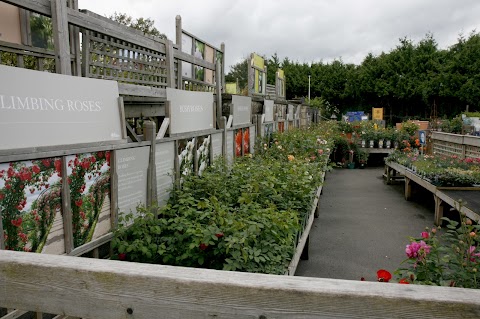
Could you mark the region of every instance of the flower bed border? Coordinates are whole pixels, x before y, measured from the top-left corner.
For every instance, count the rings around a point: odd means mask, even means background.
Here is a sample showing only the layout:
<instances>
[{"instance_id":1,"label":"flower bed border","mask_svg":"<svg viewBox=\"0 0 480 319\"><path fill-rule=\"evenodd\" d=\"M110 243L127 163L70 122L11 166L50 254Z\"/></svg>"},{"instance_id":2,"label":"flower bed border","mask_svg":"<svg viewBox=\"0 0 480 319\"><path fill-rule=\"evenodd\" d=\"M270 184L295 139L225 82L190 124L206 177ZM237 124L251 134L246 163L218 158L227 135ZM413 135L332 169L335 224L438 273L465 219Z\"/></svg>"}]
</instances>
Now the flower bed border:
<instances>
[{"instance_id":1,"label":"flower bed border","mask_svg":"<svg viewBox=\"0 0 480 319\"><path fill-rule=\"evenodd\" d=\"M289 265L285 274L289 276L294 276L299 262L305 250L308 252L309 244L309 235L314 219L314 218L318 217L320 198L321 192L322 194L323 185L320 185L317 190L314 200L312 204L312 208L306 224L303 229L302 234L298 241L295 249L295 253ZM322 184L325 179L325 172L322 172Z\"/></svg>"}]
</instances>

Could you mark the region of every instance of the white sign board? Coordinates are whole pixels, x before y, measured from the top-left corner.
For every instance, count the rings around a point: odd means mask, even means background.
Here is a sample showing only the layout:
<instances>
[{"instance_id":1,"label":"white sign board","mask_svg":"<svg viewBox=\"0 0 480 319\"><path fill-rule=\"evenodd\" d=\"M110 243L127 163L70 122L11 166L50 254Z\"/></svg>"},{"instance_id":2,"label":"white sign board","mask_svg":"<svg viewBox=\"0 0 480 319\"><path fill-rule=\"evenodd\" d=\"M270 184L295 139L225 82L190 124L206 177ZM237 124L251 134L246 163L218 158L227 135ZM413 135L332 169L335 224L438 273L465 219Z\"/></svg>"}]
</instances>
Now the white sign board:
<instances>
[{"instance_id":1,"label":"white sign board","mask_svg":"<svg viewBox=\"0 0 480 319\"><path fill-rule=\"evenodd\" d=\"M231 113L233 116L233 125L251 124L251 97L232 95L232 108Z\"/></svg>"},{"instance_id":2,"label":"white sign board","mask_svg":"<svg viewBox=\"0 0 480 319\"><path fill-rule=\"evenodd\" d=\"M267 122L271 122L274 120L273 117L274 101L272 100L264 100L264 108L265 120L263 121Z\"/></svg>"},{"instance_id":3,"label":"white sign board","mask_svg":"<svg viewBox=\"0 0 480 319\"><path fill-rule=\"evenodd\" d=\"M123 149L116 151L116 160L118 180L118 207L121 214L125 213L127 214L131 212L135 217L137 205L146 205L147 183L147 172L148 168L150 147L146 146L137 148Z\"/></svg>"},{"instance_id":4,"label":"white sign board","mask_svg":"<svg viewBox=\"0 0 480 319\"><path fill-rule=\"evenodd\" d=\"M233 163L234 153L234 131L232 130L228 130L226 133L226 159L228 164L230 165Z\"/></svg>"},{"instance_id":5,"label":"white sign board","mask_svg":"<svg viewBox=\"0 0 480 319\"><path fill-rule=\"evenodd\" d=\"M214 129L214 123L213 92L195 92L166 88L167 99L170 103L169 107L167 107L167 113L170 120L169 133L174 134Z\"/></svg>"},{"instance_id":6,"label":"white sign board","mask_svg":"<svg viewBox=\"0 0 480 319\"><path fill-rule=\"evenodd\" d=\"M61 75L0 65L0 150L47 146L120 140L122 136L121 122L118 104L118 82Z\"/></svg>"},{"instance_id":7,"label":"white sign board","mask_svg":"<svg viewBox=\"0 0 480 319\"><path fill-rule=\"evenodd\" d=\"M250 149L250 153L253 154L254 152L254 148L256 139L256 135L255 126L252 126L251 125L249 134L250 138L250 145L249 143Z\"/></svg>"},{"instance_id":8,"label":"white sign board","mask_svg":"<svg viewBox=\"0 0 480 319\"><path fill-rule=\"evenodd\" d=\"M157 196L158 206L160 207L164 206L167 202L170 196L170 192L173 187L174 166L175 154L175 146L173 141L168 142L160 143L156 144L155 154L156 176L157 192Z\"/></svg>"},{"instance_id":9,"label":"white sign board","mask_svg":"<svg viewBox=\"0 0 480 319\"><path fill-rule=\"evenodd\" d=\"M288 106L288 115L287 117L289 121L293 121L294 119L294 106L290 104Z\"/></svg>"},{"instance_id":10,"label":"white sign board","mask_svg":"<svg viewBox=\"0 0 480 319\"><path fill-rule=\"evenodd\" d=\"M216 134L212 134L212 148L213 156L214 158L222 155L223 133L218 133Z\"/></svg>"}]
</instances>

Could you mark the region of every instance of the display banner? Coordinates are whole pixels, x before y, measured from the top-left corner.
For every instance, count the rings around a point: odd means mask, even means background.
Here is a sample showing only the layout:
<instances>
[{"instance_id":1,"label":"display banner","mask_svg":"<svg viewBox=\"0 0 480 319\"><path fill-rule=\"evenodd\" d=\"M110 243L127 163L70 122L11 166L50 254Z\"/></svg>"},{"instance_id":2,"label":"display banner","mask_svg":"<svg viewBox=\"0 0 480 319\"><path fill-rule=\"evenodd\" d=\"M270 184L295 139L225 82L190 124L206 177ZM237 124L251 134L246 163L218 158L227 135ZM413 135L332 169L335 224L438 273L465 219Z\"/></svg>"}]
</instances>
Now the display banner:
<instances>
[{"instance_id":1,"label":"display banner","mask_svg":"<svg viewBox=\"0 0 480 319\"><path fill-rule=\"evenodd\" d=\"M214 129L213 93L209 92L195 92L166 88L167 100L171 103L167 108L167 113L170 120L169 133L174 134Z\"/></svg>"},{"instance_id":2,"label":"display banner","mask_svg":"<svg viewBox=\"0 0 480 319\"><path fill-rule=\"evenodd\" d=\"M0 65L0 150L59 145L121 140L122 136L121 122L118 104L118 85L116 81L110 81L54 74Z\"/></svg>"},{"instance_id":3,"label":"display banner","mask_svg":"<svg viewBox=\"0 0 480 319\"><path fill-rule=\"evenodd\" d=\"M74 247L78 247L83 245L106 234L111 231L110 190L110 151L100 151L93 153L84 153L67 156L67 174L70 196L70 201L72 221L72 230ZM60 234L60 229L53 233Z\"/></svg>"},{"instance_id":4,"label":"display banner","mask_svg":"<svg viewBox=\"0 0 480 319\"><path fill-rule=\"evenodd\" d=\"M194 54L193 53L193 41L192 37L182 33L182 52L184 52L190 55ZM182 61L182 76L185 77L189 78L193 78L192 73L193 67L191 63L185 62Z\"/></svg>"},{"instance_id":5,"label":"display banner","mask_svg":"<svg viewBox=\"0 0 480 319\"><path fill-rule=\"evenodd\" d=\"M250 129L250 153L252 154L254 153L255 139L256 135L255 126L251 126Z\"/></svg>"},{"instance_id":6,"label":"display banner","mask_svg":"<svg viewBox=\"0 0 480 319\"><path fill-rule=\"evenodd\" d=\"M264 111L265 117L264 122L271 122L274 120L273 117L274 101L272 100L264 100Z\"/></svg>"},{"instance_id":7,"label":"display banner","mask_svg":"<svg viewBox=\"0 0 480 319\"><path fill-rule=\"evenodd\" d=\"M233 125L251 124L251 97L232 95L232 106L231 113L233 116Z\"/></svg>"},{"instance_id":8,"label":"display banner","mask_svg":"<svg viewBox=\"0 0 480 319\"><path fill-rule=\"evenodd\" d=\"M156 144L155 155L156 172L157 194L157 199L159 207L164 206L167 202L170 196L170 191L172 190L174 177L175 145L173 141Z\"/></svg>"},{"instance_id":9,"label":"display banner","mask_svg":"<svg viewBox=\"0 0 480 319\"><path fill-rule=\"evenodd\" d=\"M116 157L118 181L118 206L120 215L131 213L136 217L137 215L137 206L146 204L147 194L147 175L150 147L145 147L125 149L116 151Z\"/></svg>"},{"instance_id":10,"label":"display banner","mask_svg":"<svg viewBox=\"0 0 480 319\"><path fill-rule=\"evenodd\" d=\"M231 164L233 163L234 153L234 131L232 130L230 130L226 132L226 157L227 163Z\"/></svg>"},{"instance_id":11,"label":"display banner","mask_svg":"<svg viewBox=\"0 0 480 319\"><path fill-rule=\"evenodd\" d=\"M212 142L212 148L213 156L214 158L222 155L222 144L223 140L222 133L211 134Z\"/></svg>"},{"instance_id":12,"label":"display banner","mask_svg":"<svg viewBox=\"0 0 480 319\"><path fill-rule=\"evenodd\" d=\"M294 106L290 104L288 106L288 113L287 118L289 121L293 121L294 119Z\"/></svg>"},{"instance_id":13,"label":"display banner","mask_svg":"<svg viewBox=\"0 0 480 319\"><path fill-rule=\"evenodd\" d=\"M383 108L372 108L372 120L383 120Z\"/></svg>"},{"instance_id":14,"label":"display banner","mask_svg":"<svg viewBox=\"0 0 480 319\"><path fill-rule=\"evenodd\" d=\"M64 254L65 252L62 204L61 158L44 158L35 160L0 163L0 213L3 231L4 247L8 250L56 254Z\"/></svg>"}]
</instances>

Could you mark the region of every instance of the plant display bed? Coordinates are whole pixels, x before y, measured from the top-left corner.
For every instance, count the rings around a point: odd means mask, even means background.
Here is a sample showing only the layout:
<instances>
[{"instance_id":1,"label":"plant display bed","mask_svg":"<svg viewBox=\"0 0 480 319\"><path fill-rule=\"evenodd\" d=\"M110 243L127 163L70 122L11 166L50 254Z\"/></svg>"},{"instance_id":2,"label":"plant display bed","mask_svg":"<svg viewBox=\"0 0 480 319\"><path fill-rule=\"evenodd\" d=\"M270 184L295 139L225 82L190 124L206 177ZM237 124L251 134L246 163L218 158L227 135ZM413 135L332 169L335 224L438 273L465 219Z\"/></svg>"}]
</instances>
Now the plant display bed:
<instances>
[{"instance_id":1,"label":"plant display bed","mask_svg":"<svg viewBox=\"0 0 480 319\"><path fill-rule=\"evenodd\" d=\"M394 180L401 174L405 182L405 190L404 195L406 200L410 200L412 196L412 182L431 192L433 194L435 202L435 214L434 221L436 225L440 225L444 210L444 205L446 204L454 208L464 214L468 217L476 221L480 220L480 187L440 187L433 184L429 181L423 178L408 168L395 162L387 162L385 165L386 176L387 180L387 184L391 184L393 180Z\"/></svg>"}]
</instances>

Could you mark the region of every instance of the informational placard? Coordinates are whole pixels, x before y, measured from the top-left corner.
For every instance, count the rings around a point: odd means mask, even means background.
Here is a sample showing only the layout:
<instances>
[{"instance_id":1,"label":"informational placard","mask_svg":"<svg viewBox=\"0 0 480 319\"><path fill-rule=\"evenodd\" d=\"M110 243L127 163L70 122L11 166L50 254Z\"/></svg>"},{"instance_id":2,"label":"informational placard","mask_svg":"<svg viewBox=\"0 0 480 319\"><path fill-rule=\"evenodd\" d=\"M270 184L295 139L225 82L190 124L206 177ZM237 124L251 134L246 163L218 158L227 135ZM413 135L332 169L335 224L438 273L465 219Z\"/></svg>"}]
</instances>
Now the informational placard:
<instances>
[{"instance_id":1,"label":"informational placard","mask_svg":"<svg viewBox=\"0 0 480 319\"><path fill-rule=\"evenodd\" d=\"M265 116L264 122L271 122L275 119L273 119L274 105L274 101L272 100L264 100L264 108L263 112Z\"/></svg>"},{"instance_id":2,"label":"informational placard","mask_svg":"<svg viewBox=\"0 0 480 319\"><path fill-rule=\"evenodd\" d=\"M383 108L372 108L372 120L383 120Z\"/></svg>"},{"instance_id":3,"label":"informational placard","mask_svg":"<svg viewBox=\"0 0 480 319\"><path fill-rule=\"evenodd\" d=\"M190 55L194 54L193 53L193 38L183 33L182 34L182 52L184 52ZM182 62L182 76L185 77L189 78L193 78L192 73L193 67L191 63L186 62Z\"/></svg>"},{"instance_id":4,"label":"informational placard","mask_svg":"<svg viewBox=\"0 0 480 319\"><path fill-rule=\"evenodd\" d=\"M72 221L72 230L74 247L79 247L94 239L98 238L106 234L111 231L110 190L110 151L100 151L93 153L84 153L67 156L67 172L70 196L70 202ZM58 230L56 236L62 233ZM55 164L61 167L61 163Z\"/></svg>"},{"instance_id":5,"label":"informational placard","mask_svg":"<svg viewBox=\"0 0 480 319\"><path fill-rule=\"evenodd\" d=\"M211 134L212 142L212 148L213 156L214 158L222 155L222 144L223 140L222 133Z\"/></svg>"},{"instance_id":6,"label":"informational placard","mask_svg":"<svg viewBox=\"0 0 480 319\"><path fill-rule=\"evenodd\" d=\"M62 75L36 71L0 65L0 150L82 143L121 140L121 123L118 104L118 82Z\"/></svg>"},{"instance_id":7,"label":"informational placard","mask_svg":"<svg viewBox=\"0 0 480 319\"><path fill-rule=\"evenodd\" d=\"M252 154L254 153L255 139L256 134L255 127L256 126L251 126L250 129L250 153Z\"/></svg>"},{"instance_id":8,"label":"informational placard","mask_svg":"<svg viewBox=\"0 0 480 319\"><path fill-rule=\"evenodd\" d=\"M21 33L20 10L18 7L8 4L1 2L0 5L0 41L4 41L21 45Z\"/></svg>"},{"instance_id":9,"label":"informational placard","mask_svg":"<svg viewBox=\"0 0 480 319\"><path fill-rule=\"evenodd\" d=\"M0 231L6 249L20 251L55 254L65 254L64 233L64 227L62 215L62 209L61 158L43 158L27 161L21 161L5 163L0 163L0 223L2 223L3 235Z\"/></svg>"},{"instance_id":10,"label":"informational placard","mask_svg":"<svg viewBox=\"0 0 480 319\"><path fill-rule=\"evenodd\" d=\"M207 45L205 45L205 59L206 61L211 63L215 63L214 59L215 55L215 49ZM205 82L212 84L214 83L214 74L213 70L207 69L205 69Z\"/></svg>"},{"instance_id":11,"label":"informational placard","mask_svg":"<svg viewBox=\"0 0 480 319\"><path fill-rule=\"evenodd\" d=\"M233 125L251 124L251 97L234 95L232 97L232 106L231 113L233 116Z\"/></svg>"},{"instance_id":12,"label":"informational placard","mask_svg":"<svg viewBox=\"0 0 480 319\"><path fill-rule=\"evenodd\" d=\"M294 119L294 106L290 104L288 104L288 113L287 117L289 121L293 121Z\"/></svg>"},{"instance_id":13,"label":"informational placard","mask_svg":"<svg viewBox=\"0 0 480 319\"><path fill-rule=\"evenodd\" d=\"M126 149L116 151L116 158L118 181L118 207L121 215L131 213L135 216L137 215L137 206L146 204L147 184L147 174L149 158L149 146L136 148Z\"/></svg>"},{"instance_id":14,"label":"informational placard","mask_svg":"<svg viewBox=\"0 0 480 319\"><path fill-rule=\"evenodd\" d=\"M421 145L425 145L426 143L426 131L422 130L417 131L419 132L419 141Z\"/></svg>"},{"instance_id":15,"label":"informational placard","mask_svg":"<svg viewBox=\"0 0 480 319\"><path fill-rule=\"evenodd\" d=\"M174 134L214 129L213 93L209 92L195 92L166 88L167 100L171 103L167 108L168 117L170 118L169 133Z\"/></svg>"},{"instance_id":16,"label":"informational placard","mask_svg":"<svg viewBox=\"0 0 480 319\"><path fill-rule=\"evenodd\" d=\"M175 150L175 146L173 141L156 144L155 155L156 173L157 195L157 200L159 207L164 206L167 202L170 196L170 191L172 190L174 181L174 170Z\"/></svg>"},{"instance_id":17,"label":"informational placard","mask_svg":"<svg viewBox=\"0 0 480 319\"><path fill-rule=\"evenodd\" d=\"M230 130L226 132L226 155L227 163L231 164L232 162L233 164L234 152L234 131L232 130Z\"/></svg>"}]
</instances>

